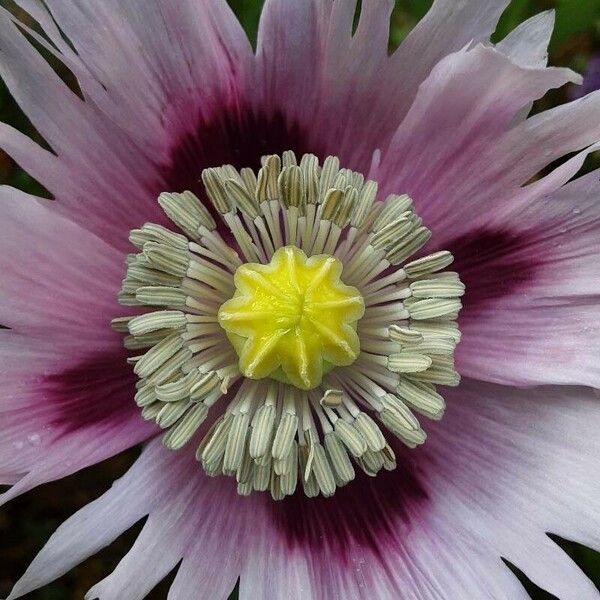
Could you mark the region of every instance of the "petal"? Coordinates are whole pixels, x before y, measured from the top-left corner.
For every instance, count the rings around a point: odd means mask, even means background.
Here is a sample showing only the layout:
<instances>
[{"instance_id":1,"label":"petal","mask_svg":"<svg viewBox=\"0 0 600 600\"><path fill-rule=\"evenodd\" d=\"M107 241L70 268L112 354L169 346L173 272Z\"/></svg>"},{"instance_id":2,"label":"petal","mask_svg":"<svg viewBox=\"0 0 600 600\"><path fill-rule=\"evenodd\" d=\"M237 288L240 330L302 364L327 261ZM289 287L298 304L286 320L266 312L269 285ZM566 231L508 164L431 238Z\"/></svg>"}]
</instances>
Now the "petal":
<instances>
[{"instance_id":1,"label":"petal","mask_svg":"<svg viewBox=\"0 0 600 600\"><path fill-rule=\"evenodd\" d=\"M597 598L595 587L546 536L546 531L596 547L600 546L598 478L593 475L600 442L595 434L600 420L600 407L594 394L583 388L554 387L519 390L467 380L449 395L448 412L442 423L431 423L428 442L418 450L397 449L398 470L372 478L362 477L328 499L307 499L300 495L275 503L267 495L237 496L234 483L223 477L207 478L195 463L192 451L168 452L156 440L147 447L133 469L102 498L73 517L57 531L16 587L11 599L42 585L105 545L146 513L151 514L149 529L168 549L162 573L181 555L184 559L169 596L174 597L224 598L241 572L240 598L307 597L382 598L465 597L526 598L524 591L501 560L504 556L544 588L566 600ZM147 532L111 577L91 592L89 598L140 598L140 592L127 587L128 574L147 573L144 562L155 563L159 551L155 544L143 545ZM161 529L165 507L173 508Z\"/></svg>"},{"instance_id":2,"label":"petal","mask_svg":"<svg viewBox=\"0 0 600 600\"><path fill-rule=\"evenodd\" d=\"M135 545L110 576L93 588L85 598L129 600L138 598L183 557L182 562L168 597L181 598L193 597L201 600L227 597L235 585L250 542L249 533L264 522L264 511L257 497L243 498L237 495L234 482L223 477L211 479L204 475L194 458L193 451L172 452L164 448L159 441L152 441L130 471L103 496L74 515L57 530L16 585L8 600L19 597L51 581L108 544L146 514L150 516ZM132 585L138 575L149 578L140 585ZM150 572L153 564L158 570Z\"/></svg>"},{"instance_id":3,"label":"petal","mask_svg":"<svg viewBox=\"0 0 600 600\"><path fill-rule=\"evenodd\" d=\"M14 485L0 497L0 504L40 484L60 478L118 453L146 439L155 432L155 428L142 420L133 400L134 391L134 378L130 368L126 363L124 350L117 348L96 353L82 347L66 348L51 338L24 336L11 331L0 331L0 417L2 425L2 435L0 441L0 482Z\"/></svg>"},{"instance_id":4,"label":"petal","mask_svg":"<svg viewBox=\"0 0 600 600\"><path fill-rule=\"evenodd\" d=\"M306 130L310 150L320 155L335 154L347 166L368 172L375 151L388 145L391 136L406 114L419 86L437 62L473 41L487 41L507 3L503 0L469 1L437 0L427 15L410 34L393 56L388 56L389 18L394 2L377 0L363 1L357 26L353 35L353 22L357 2L352 0L333 3L323 0L296 2L269 0L264 6L258 35L256 109L283 113L288 121Z\"/></svg>"},{"instance_id":5,"label":"petal","mask_svg":"<svg viewBox=\"0 0 600 600\"><path fill-rule=\"evenodd\" d=\"M116 300L125 268L123 255L97 237L57 214L55 202L38 200L22 192L6 187L0 187L0 323L23 332L38 335L52 335L55 343L64 340L71 344L85 342L91 351L120 345L119 337L110 327L110 319L124 312Z\"/></svg>"},{"instance_id":6,"label":"petal","mask_svg":"<svg viewBox=\"0 0 600 600\"><path fill-rule=\"evenodd\" d=\"M381 598L527 598L526 594L499 557L506 557L540 586L564 599L597 598L595 587L564 553L544 534L548 531L595 547L599 547L597 458L600 446L595 432L600 420L600 407L593 392L580 388L551 387L522 391L465 379L461 387L448 393L448 413L442 421L428 426L428 442L416 451L397 451L398 470L348 485L329 500L295 498L271 505L273 538L252 554L252 566L263 569L246 583L242 574L240 597L250 599L254 588L260 598L273 597L294 580L284 567L290 563L299 581L311 587L314 597Z\"/></svg>"},{"instance_id":7,"label":"petal","mask_svg":"<svg viewBox=\"0 0 600 600\"><path fill-rule=\"evenodd\" d=\"M550 196L514 205L514 212L504 215L499 223L489 223L487 231L476 230L472 237L462 237L450 246L455 254L457 267L467 288L460 325L464 335L457 351L457 368L465 375L493 381L518 384L570 383L600 386L600 367L596 358L600 351L600 266L598 258L600 171L595 171L568 184Z\"/></svg>"},{"instance_id":8,"label":"petal","mask_svg":"<svg viewBox=\"0 0 600 600\"><path fill-rule=\"evenodd\" d=\"M173 182L173 157L186 135L195 134L206 114L222 104L231 105L251 54L249 43L225 3L218 0L170 2L154 0L144 4L143 10L134 2L107 2L91 11L84 2L71 3L67 11L61 2L46 2L52 14L27 0L22 6L32 9L51 40L58 36L53 19L73 45L76 55L57 41L56 45L64 50L64 61L78 78L85 101L69 90L22 34L5 11L0 12L0 29L3 41L0 71L9 89L32 123L52 148L54 155L42 149L4 125L0 130L0 144L58 199L58 209L123 251L127 246L126 232L147 220L161 220L160 211L155 200L160 190L181 188L198 179L200 169L196 163L193 176L184 181ZM102 36L89 36L89 31L104 31Z\"/></svg>"},{"instance_id":9,"label":"petal","mask_svg":"<svg viewBox=\"0 0 600 600\"><path fill-rule=\"evenodd\" d=\"M555 10L548 10L532 17L518 26L501 41L496 45L497 49L503 53L515 63L521 66L535 68L541 68L546 66L548 57L548 48L554 27L555 21Z\"/></svg>"},{"instance_id":10,"label":"petal","mask_svg":"<svg viewBox=\"0 0 600 600\"><path fill-rule=\"evenodd\" d=\"M531 69L518 66L497 50L480 45L468 51L459 52L441 61L421 87L409 112L383 157L377 175L383 193L407 193L413 197L418 213L436 234L436 242L440 242L440 235L449 237L467 229L475 219L485 221L501 200L517 193L522 185L542 168L557 158L590 145L599 140L600 128L588 124L599 122L600 104L594 97L578 104L569 104L549 112L538 115L513 128L515 116L530 102L543 96L548 89L561 86L572 78L572 73L564 69Z\"/></svg>"}]
</instances>

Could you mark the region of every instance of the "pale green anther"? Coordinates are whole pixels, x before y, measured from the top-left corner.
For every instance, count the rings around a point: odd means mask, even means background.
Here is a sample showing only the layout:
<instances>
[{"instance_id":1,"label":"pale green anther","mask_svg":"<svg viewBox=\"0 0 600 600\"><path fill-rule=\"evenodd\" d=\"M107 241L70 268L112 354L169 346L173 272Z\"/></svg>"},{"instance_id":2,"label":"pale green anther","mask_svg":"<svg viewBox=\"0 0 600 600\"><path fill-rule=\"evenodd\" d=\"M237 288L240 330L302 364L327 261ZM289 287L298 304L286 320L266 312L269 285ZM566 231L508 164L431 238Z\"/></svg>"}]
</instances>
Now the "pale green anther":
<instances>
[{"instance_id":1,"label":"pale green anther","mask_svg":"<svg viewBox=\"0 0 600 600\"><path fill-rule=\"evenodd\" d=\"M183 340L179 334L172 334L164 339L145 353L143 357L137 362L134 368L134 372L140 377L146 377L150 375L160 367L180 349L183 345Z\"/></svg>"},{"instance_id":2,"label":"pale green anther","mask_svg":"<svg viewBox=\"0 0 600 600\"><path fill-rule=\"evenodd\" d=\"M162 410L163 404L159 402L155 402L144 407L141 412L141 415L144 420L154 420L160 411Z\"/></svg>"},{"instance_id":3,"label":"pale green anther","mask_svg":"<svg viewBox=\"0 0 600 600\"><path fill-rule=\"evenodd\" d=\"M334 156L328 156L323 162L319 184L319 191L318 198L319 202L323 202L328 191L332 186L334 180L339 170L340 163L338 158Z\"/></svg>"},{"instance_id":4,"label":"pale green anther","mask_svg":"<svg viewBox=\"0 0 600 600\"><path fill-rule=\"evenodd\" d=\"M279 193L283 204L286 208L293 207L299 207L304 204L304 185L301 168L297 166L293 165L282 168L278 181Z\"/></svg>"},{"instance_id":5,"label":"pale green anther","mask_svg":"<svg viewBox=\"0 0 600 600\"><path fill-rule=\"evenodd\" d=\"M270 452L273 437L276 414L276 409L274 405L270 404L265 404L257 409L252 422L252 430L250 440L249 453L252 458L258 458Z\"/></svg>"},{"instance_id":6,"label":"pale green anther","mask_svg":"<svg viewBox=\"0 0 600 600\"><path fill-rule=\"evenodd\" d=\"M129 335L124 337L124 344L125 348L135 350L147 348L155 345L170 334L172 330L160 330L157 331L138 336Z\"/></svg>"},{"instance_id":7,"label":"pale green anther","mask_svg":"<svg viewBox=\"0 0 600 600\"><path fill-rule=\"evenodd\" d=\"M393 471L396 467L396 460L395 455L389 444L386 444L385 448L381 451L381 455L383 460L383 468L388 471Z\"/></svg>"},{"instance_id":8,"label":"pale green anther","mask_svg":"<svg viewBox=\"0 0 600 600\"><path fill-rule=\"evenodd\" d=\"M281 485L280 476L273 471L272 470L270 481L270 490L271 496L274 501L278 501L283 499L284 495L281 489Z\"/></svg>"},{"instance_id":9,"label":"pale green anther","mask_svg":"<svg viewBox=\"0 0 600 600\"><path fill-rule=\"evenodd\" d=\"M361 465L363 469L369 476L373 477L377 475L379 471L383 468L384 464L384 460L380 451L374 452L369 449L359 459Z\"/></svg>"},{"instance_id":10,"label":"pale green anther","mask_svg":"<svg viewBox=\"0 0 600 600\"><path fill-rule=\"evenodd\" d=\"M458 325L455 321L436 322L416 321L411 324L411 330L417 331L425 335L445 337L451 338L456 344L461 340L461 334Z\"/></svg>"},{"instance_id":11,"label":"pale green anther","mask_svg":"<svg viewBox=\"0 0 600 600\"><path fill-rule=\"evenodd\" d=\"M151 384L147 384L139 389L136 393L134 398L136 403L138 407L144 407L150 405L158 400L155 390L155 386Z\"/></svg>"},{"instance_id":12,"label":"pale green anther","mask_svg":"<svg viewBox=\"0 0 600 600\"><path fill-rule=\"evenodd\" d=\"M336 434L353 456L360 457L367 449L367 443L361 434L353 426L342 419L338 419L335 423L334 428Z\"/></svg>"},{"instance_id":13,"label":"pale green anther","mask_svg":"<svg viewBox=\"0 0 600 600\"><path fill-rule=\"evenodd\" d=\"M454 299L435 299L428 299L420 300L411 304L404 303L409 313L411 318L417 320L426 320L438 318L455 313L462 307L461 301Z\"/></svg>"},{"instance_id":14,"label":"pale green anther","mask_svg":"<svg viewBox=\"0 0 600 600\"><path fill-rule=\"evenodd\" d=\"M388 329L388 333L390 340L403 344L417 344L423 340L423 335L418 331L404 327L401 327L397 325L391 325Z\"/></svg>"},{"instance_id":15,"label":"pale green anther","mask_svg":"<svg viewBox=\"0 0 600 600\"><path fill-rule=\"evenodd\" d=\"M383 424L393 433L409 446L413 447L423 443L426 438L425 432L421 429L408 429L402 425L403 420L399 418L396 412L385 410L379 413L379 417Z\"/></svg>"},{"instance_id":16,"label":"pale green anther","mask_svg":"<svg viewBox=\"0 0 600 600\"><path fill-rule=\"evenodd\" d=\"M178 372L183 365L192 355L191 351L185 347L180 348L173 356L166 361L147 378L148 382L158 385L164 382L174 374Z\"/></svg>"},{"instance_id":17,"label":"pale green anther","mask_svg":"<svg viewBox=\"0 0 600 600\"><path fill-rule=\"evenodd\" d=\"M189 266L190 256L188 252L155 242L147 242L143 247L143 252L146 256L151 266L176 277L184 277Z\"/></svg>"},{"instance_id":18,"label":"pale green anther","mask_svg":"<svg viewBox=\"0 0 600 600\"><path fill-rule=\"evenodd\" d=\"M135 229L130 231L129 238L130 242L138 248L142 248L144 244L150 242L161 243L176 248L183 249L187 248L189 241L185 236L171 231L163 226L151 223L147 223L140 229Z\"/></svg>"},{"instance_id":19,"label":"pale green anther","mask_svg":"<svg viewBox=\"0 0 600 600\"><path fill-rule=\"evenodd\" d=\"M321 218L328 221L332 221L338 209L343 197L343 191L338 189L329 189L323 201L322 206Z\"/></svg>"},{"instance_id":20,"label":"pale green anther","mask_svg":"<svg viewBox=\"0 0 600 600\"><path fill-rule=\"evenodd\" d=\"M158 399L164 402L176 402L185 398L189 398L191 389L198 381L200 377L199 372L195 369L184 376L172 382L161 384L156 386L156 392Z\"/></svg>"},{"instance_id":21,"label":"pale green anther","mask_svg":"<svg viewBox=\"0 0 600 600\"><path fill-rule=\"evenodd\" d=\"M409 430L417 430L420 426L418 421L402 400L392 394L387 394L380 399L383 406L383 412L391 414L394 419L398 427Z\"/></svg>"},{"instance_id":22,"label":"pale green anther","mask_svg":"<svg viewBox=\"0 0 600 600\"><path fill-rule=\"evenodd\" d=\"M386 249L396 241L407 235L413 228L412 222L404 216L401 216L396 219L388 223L374 233L371 239L371 245L375 248L379 249L380 248Z\"/></svg>"},{"instance_id":23,"label":"pale green anther","mask_svg":"<svg viewBox=\"0 0 600 600\"><path fill-rule=\"evenodd\" d=\"M416 410L421 413L432 419L440 419L445 409L445 402L442 396L436 392L433 385L422 382L401 379L395 392L400 396Z\"/></svg>"},{"instance_id":24,"label":"pale green anther","mask_svg":"<svg viewBox=\"0 0 600 600\"><path fill-rule=\"evenodd\" d=\"M333 468L339 479L344 484L349 482L355 478L355 472L351 461L344 446L335 433L331 432L324 436L324 444Z\"/></svg>"},{"instance_id":25,"label":"pale green anther","mask_svg":"<svg viewBox=\"0 0 600 600\"><path fill-rule=\"evenodd\" d=\"M460 375L455 371L453 362L451 357L441 356L432 356L432 366L426 371L411 374L410 377L419 381L435 384L451 386L457 386L460 382ZM443 359L450 359L450 361L446 361Z\"/></svg>"},{"instance_id":26,"label":"pale green anther","mask_svg":"<svg viewBox=\"0 0 600 600\"><path fill-rule=\"evenodd\" d=\"M376 231L397 218L404 213L412 209L412 199L407 195L398 195L392 194L387 197L381 205L382 207L380 212L373 224L373 229Z\"/></svg>"},{"instance_id":27,"label":"pale green anther","mask_svg":"<svg viewBox=\"0 0 600 600\"><path fill-rule=\"evenodd\" d=\"M255 195L256 189L257 179L253 169L249 168L242 168L240 171L240 176L250 194Z\"/></svg>"},{"instance_id":28,"label":"pale green anther","mask_svg":"<svg viewBox=\"0 0 600 600\"><path fill-rule=\"evenodd\" d=\"M359 228L363 227L370 213L377 194L378 184L374 181L368 180L364 185L358 196L350 222L353 227Z\"/></svg>"},{"instance_id":29,"label":"pale green anther","mask_svg":"<svg viewBox=\"0 0 600 600\"><path fill-rule=\"evenodd\" d=\"M222 381L221 379L215 371L211 371L201 376L199 382L192 386L190 393L190 397L192 401L197 402L204 400L207 396L221 385Z\"/></svg>"},{"instance_id":30,"label":"pale green anther","mask_svg":"<svg viewBox=\"0 0 600 600\"><path fill-rule=\"evenodd\" d=\"M318 443L314 445L313 452L314 452L313 465L313 469L312 469L318 484L324 496L328 497L333 495L335 493L336 487L335 479L325 452L321 444Z\"/></svg>"},{"instance_id":31,"label":"pale green anther","mask_svg":"<svg viewBox=\"0 0 600 600\"><path fill-rule=\"evenodd\" d=\"M299 457L299 472L305 494L308 498L316 497L319 493L319 487L313 471L309 472L309 476L305 478L306 466L308 462L309 449L305 445L301 445L298 447Z\"/></svg>"},{"instance_id":32,"label":"pale green anther","mask_svg":"<svg viewBox=\"0 0 600 600\"><path fill-rule=\"evenodd\" d=\"M214 429L205 438L209 438L202 451L201 458L203 465L213 465L220 462L224 454L232 421L232 414L226 414Z\"/></svg>"},{"instance_id":33,"label":"pale green anther","mask_svg":"<svg viewBox=\"0 0 600 600\"><path fill-rule=\"evenodd\" d=\"M331 221L338 227L341 228L345 227L348 223L353 209L357 199L358 193L356 189L348 186L345 191L342 199Z\"/></svg>"},{"instance_id":34,"label":"pale green anther","mask_svg":"<svg viewBox=\"0 0 600 600\"><path fill-rule=\"evenodd\" d=\"M121 317L115 318L111 320L111 326L113 330L122 333L129 333L129 324L132 319L131 315L126 317Z\"/></svg>"},{"instance_id":35,"label":"pale green anther","mask_svg":"<svg viewBox=\"0 0 600 600\"><path fill-rule=\"evenodd\" d=\"M243 456L242 461L239 466L236 473L236 480L240 483L251 481L253 473L254 463L246 447Z\"/></svg>"},{"instance_id":36,"label":"pale green anther","mask_svg":"<svg viewBox=\"0 0 600 600\"><path fill-rule=\"evenodd\" d=\"M275 155L269 155L264 162L264 166L260 169L257 180L256 193L256 197L259 202L273 200L277 199L278 193L278 187L277 183L281 167L281 162L279 156Z\"/></svg>"},{"instance_id":37,"label":"pale green anther","mask_svg":"<svg viewBox=\"0 0 600 600\"><path fill-rule=\"evenodd\" d=\"M182 419L171 429L163 436L163 444L168 448L174 450L181 448L188 442L206 418L208 414L208 409L205 404L200 403L191 407Z\"/></svg>"},{"instance_id":38,"label":"pale green anther","mask_svg":"<svg viewBox=\"0 0 600 600\"><path fill-rule=\"evenodd\" d=\"M228 472L235 473L241 464L245 447L245 442L249 424L249 417L247 413L238 413L233 416L229 430L224 457L223 466L223 470Z\"/></svg>"},{"instance_id":39,"label":"pale green anther","mask_svg":"<svg viewBox=\"0 0 600 600\"><path fill-rule=\"evenodd\" d=\"M255 465L253 472L253 486L254 490L259 491L265 491L269 488L271 472L271 463L270 461L264 465Z\"/></svg>"},{"instance_id":40,"label":"pale green anther","mask_svg":"<svg viewBox=\"0 0 600 600\"><path fill-rule=\"evenodd\" d=\"M280 480L281 492L286 495L292 495L296 489L298 478L298 446L296 441L294 440L292 448L289 455L290 469L287 473L281 475Z\"/></svg>"},{"instance_id":41,"label":"pale green anther","mask_svg":"<svg viewBox=\"0 0 600 600\"><path fill-rule=\"evenodd\" d=\"M273 443L272 452L272 457L277 460L285 457L290 452L294 437L296 433L298 424L298 417L292 414L284 413L278 425Z\"/></svg>"},{"instance_id":42,"label":"pale green anther","mask_svg":"<svg viewBox=\"0 0 600 600\"><path fill-rule=\"evenodd\" d=\"M170 403L165 403L156 418L157 425L162 428L167 428L174 424L181 417L182 417L190 406L189 400L179 400L181 401Z\"/></svg>"},{"instance_id":43,"label":"pale green anther","mask_svg":"<svg viewBox=\"0 0 600 600\"><path fill-rule=\"evenodd\" d=\"M129 293L119 292L117 298L120 305L127 306L140 306L141 304L134 295Z\"/></svg>"},{"instance_id":44,"label":"pale green anther","mask_svg":"<svg viewBox=\"0 0 600 600\"><path fill-rule=\"evenodd\" d=\"M191 191L186 191L182 193L163 193L159 196L158 201L160 205L169 218L187 234L190 238L197 239L200 227L202 226L210 231L215 230L216 224L209 212L195 195Z\"/></svg>"},{"instance_id":45,"label":"pale green anther","mask_svg":"<svg viewBox=\"0 0 600 600\"><path fill-rule=\"evenodd\" d=\"M452 298L464 296L465 291L465 286L459 280L455 281L442 279L428 279L416 281L410 284L410 288L414 298Z\"/></svg>"},{"instance_id":46,"label":"pale green anther","mask_svg":"<svg viewBox=\"0 0 600 600\"><path fill-rule=\"evenodd\" d=\"M184 312L176 311L161 310L147 313L131 318L128 324L128 328L130 333L135 336L140 336L152 332L164 329L179 329L186 326L187 322Z\"/></svg>"},{"instance_id":47,"label":"pale green anther","mask_svg":"<svg viewBox=\"0 0 600 600\"><path fill-rule=\"evenodd\" d=\"M420 353L403 351L403 352L390 355L388 359L388 368L392 371L398 373L415 373L423 371L429 368L432 364L432 360L429 356Z\"/></svg>"},{"instance_id":48,"label":"pale green anther","mask_svg":"<svg viewBox=\"0 0 600 600\"><path fill-rule=\"evenodd\" d=\"M456 345L456 341L449 337L441 337L427 336L422 342L412 345L406 345L406 348L412 351L418 351L419 353L431 355L444 355L448 356L453 355Z\"/></svg>"},{"instance_id":49,"label":"pale green anther","mask_svg":"<svg viewBox=\"0 0 600 600\"><path fill-rule=\"evenodd\" d=\"M407 258L413 254L423 246L424 246L431 237L431 233L426 227L418 227L415 231L407 236L400 244L392 246L388 251L387 260L393 265L397 265L401 263Z\"/></svg>"},{"instance_id":50,"label":"pale green anther","mask_svg":"<svg viewBox=\"0 0 600 600\"><path fill-rule=\"evenodd\" d=\"M343 391L336 389L327 389L324 394L320 401L320 405L331 408L335 408L341 405L343 400Z\"/></svg>"},{"instance_id":51,"label":"pale green anther","mask_svg":"<svg viewBox=\"0 0 600 600\"><path fill-rule=\"evenodd\" d=\"M403 268L407 275L411 279L442 270L451 264L454 259L451 253L447 251L440 251L430 255L408 262Z\"/></svg>"},{"instance_id":52,"label":"pale green anther","mask_svg":"<svg viewBox=\"0 0 600 600\"><path fill-rule=\"evenodd\" d=\"M379 427L371 417L364 412L360 412L356 417L354 425L366 442L368 447L372 451L377 452L382 450L386 444L385 438Z\"/></svg>"},{"instance_id":53,"label":"pale green anther","mask_svg":"<svg viewBox=\"0 0 600 600\"><path fill-rule=\"evenodd\" d=\"M144 286L137 289L136 294L136 298L141 304L152 306L183 306L186 304L187 294L181 289L163 286Z\"/></svg>"},{"instance_id":54,"label":"pale green anther","mask_svg":"<svg viewBox=\"0 0 600 600\"><path fill-rule=\"evenodd\" d=\"M296 156L294 152L290 150L287 150L282 153L282 167L284 168L292 166L297 166L297 160Z\"/></svg>"},{"instance_id":55,"label":"pale green anther","mask_svg":"<svg viewBox=\"0 0 600 600\"><path fill-rule=\"evenodd\" d=\"M227 191L233 199L236 204L244 214L248 215L252 219L254 219L260 215L259 205L255 197L249 193L244 185L233 179L230 179L225 182L225 186Z\"/></svg>"},{"instance_id":56,"label":"pale green anther","mask_svg":"<svg viewBox=\"0 0 600 600\"><path fill-rule=\"evenodd\" d=\"M146 260L146 263L139 263L132 264L128 267L127 274L128 280L136 280L137 287L145 284L146 285L171 286L172 287L180 285L181 281L181 277L176 276L151 268Z\"/></svg>"},{"instance_id":57,"label":"pale green anther","mask_svg":"<svg viewBox=\"0 0 600 600\"><path fill-rule=\"evenodd\" d=\"M253 490L253 486L252 481L244 481L246 482L242 482L238 483L237 488L237 493L242 496L246 496L244 497L250 496Z\"/></svg>"},{"instance_id":58,"label":"pale green anther","mask_svg":"<svg viewBox=\"0 0 600 600\"><path fill-rule=\"evenodd\" d=\"M225 214L231 212L234 208L231 200L224 187L222 178L217 170L209 168L202 171L202 179L208 196L215 207L221 214Z\"/></svg>"},{"instance_id":59,"label":"pale green anther","mask_svg":"<svg viewBox=\"0 0 600 600\"><path fill-rule=\"evenodd\" d=\"M312 154L307 154L302 157L300 164L302 170L307 204L316 204L318 199L319 191L319 173L318 160L316 156Z\"/></svg>"}]
</instances>

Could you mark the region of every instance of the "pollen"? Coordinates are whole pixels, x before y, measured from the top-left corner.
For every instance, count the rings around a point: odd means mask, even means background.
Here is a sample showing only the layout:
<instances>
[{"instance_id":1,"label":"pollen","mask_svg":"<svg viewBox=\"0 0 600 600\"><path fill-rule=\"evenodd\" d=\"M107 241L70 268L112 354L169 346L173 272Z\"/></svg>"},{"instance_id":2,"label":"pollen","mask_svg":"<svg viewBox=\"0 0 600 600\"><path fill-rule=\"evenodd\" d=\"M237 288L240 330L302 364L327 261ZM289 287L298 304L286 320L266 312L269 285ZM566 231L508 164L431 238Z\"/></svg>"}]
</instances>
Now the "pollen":
<instances>
[{"instance_id":1,"label":"pollen","mask_svg":"<svg viewBox=\"0 0 600 600\"><path fill-rule=\"evenodd\" d=\"M308 256L295 246L287 246L276 250L268 264L246 263L238 268L234 277L236 290L233 297L222 305L218 313L219 324L224 328L239 357L240 373L251 379L272 378L305 390L313 389L321 384L323 375L335 367L351 365L357 358L361 349L355 326L364 313L364 301L357 288L345 285L341 280L342 263L330 255Z\"/></svg>"}]
</instances>

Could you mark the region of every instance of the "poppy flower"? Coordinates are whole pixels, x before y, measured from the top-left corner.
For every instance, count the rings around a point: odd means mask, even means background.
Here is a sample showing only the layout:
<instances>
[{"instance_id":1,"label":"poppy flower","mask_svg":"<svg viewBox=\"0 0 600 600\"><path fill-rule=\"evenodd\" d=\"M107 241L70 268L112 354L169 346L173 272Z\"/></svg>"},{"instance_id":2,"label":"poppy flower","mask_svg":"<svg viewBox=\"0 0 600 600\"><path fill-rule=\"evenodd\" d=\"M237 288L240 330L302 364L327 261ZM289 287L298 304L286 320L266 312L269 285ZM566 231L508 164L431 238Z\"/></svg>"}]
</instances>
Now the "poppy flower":
<instances>
[{"instance_id":1,"label":"poppy flower","mask_svg":"<svg viewBox=\"0 0 600 600\"><path fill-rule=\"evenodd\" d=\"M355 28L355 0L266 0L255 52L224 0L64 2L16 0L40 25L34 29L0 10L0 74L48 148L2 123L0 145L54 197L48 201L8 187L0 188L0 324L1 417L0 482L9 486L1 503L143 442L140 458L112 488L61 525L13 588L11 600L54 580L145 518L137 540L112 573L89 591L87 598L140 599L177 566L169 598L226 598L238 580L240 598L519 598L526 593L501 558L512 562L536 583L563 599L597 598L597 590L546 533L599 547L598 441L600 364L598 225L599 171L575 177L600 140L600 93L530 116L531 104L552 89L581 79L570 70L545 66L554 17L550 11L528 20L495 46L489 41L506 0L439 0L394 53L387 54L391 0L363 0ZM39 51L65 64L78 84L67 88Z\"/></svg>"}]
</instances>

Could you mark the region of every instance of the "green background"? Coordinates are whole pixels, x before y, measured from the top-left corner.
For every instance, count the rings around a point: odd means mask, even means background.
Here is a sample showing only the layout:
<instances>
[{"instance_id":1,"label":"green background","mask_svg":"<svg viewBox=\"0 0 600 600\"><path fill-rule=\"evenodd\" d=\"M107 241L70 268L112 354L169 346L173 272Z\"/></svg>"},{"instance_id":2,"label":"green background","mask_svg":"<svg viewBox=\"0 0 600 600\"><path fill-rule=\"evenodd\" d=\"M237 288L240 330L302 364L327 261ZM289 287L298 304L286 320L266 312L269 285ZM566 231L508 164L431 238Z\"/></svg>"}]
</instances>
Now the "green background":
<instances>
[{"instance_id":1,"label":"green background","mask_svg":"<svg viewBox=\"0 0 600 600\"><path fill-rule=\"evenodd\" d=\"M135 449L94 467L85 470L59 482L50 483L24 495L0 510L0 598L5 596L16 579L59 524L80 508L106 491L114 479L122 475L138 454ZM557 23L550 48L551 64L571 67L583 73L589 58L600 52L600 0L514 0L502 19L496 34L498 40L527 17L549 8L556 8ZM139 523L105 549L52 584L32 594L28 598L43 600L80 600L93 584L109 574L130 547L141 528ZM390 32L392 50L429 8L430 0L399 0L393 14ZM600 555L573 542L551 537L572 557L596 584L600 586ZM0 181L30 192L43 192L38 184L16 166L4 153L0 152ZM4 87L0 84L0 120L11 124L35 138L39 139ZM229 0L251 39L255 39L262 0ZM568 100L569 89L561 89L536 104L535 110L541 110ZM554 598L534 585L511 566L534 599ZM165 598L172 575L155 589L150 598ZM600 165L597 155L587 162L586 170ZM15 10L10 0L0 0L0 5Z\"/></svg>"}]
</instances>

